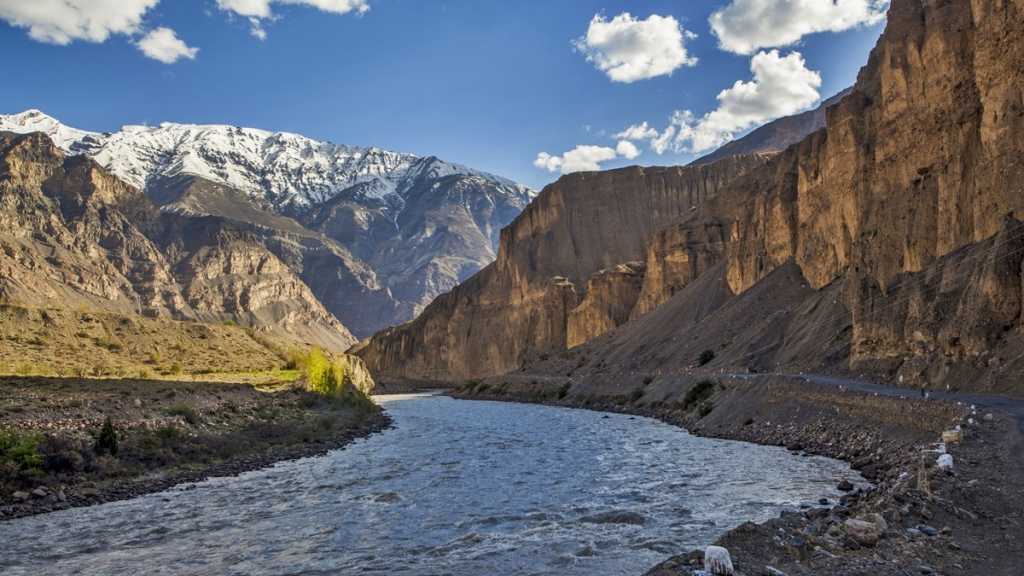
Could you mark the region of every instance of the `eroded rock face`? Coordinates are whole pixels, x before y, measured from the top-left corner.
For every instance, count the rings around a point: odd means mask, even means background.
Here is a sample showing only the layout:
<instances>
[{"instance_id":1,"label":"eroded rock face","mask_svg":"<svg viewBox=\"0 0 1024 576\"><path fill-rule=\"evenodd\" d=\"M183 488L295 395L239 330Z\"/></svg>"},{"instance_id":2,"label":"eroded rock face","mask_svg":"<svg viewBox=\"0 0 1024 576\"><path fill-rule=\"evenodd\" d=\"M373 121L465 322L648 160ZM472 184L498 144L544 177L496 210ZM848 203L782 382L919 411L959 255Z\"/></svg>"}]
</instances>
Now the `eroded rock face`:
<instances>
[{"instance_id":1,"label":"eroded rock face","mask_svg":"<svg viewBox=\"0 0 1024 576\"><path fill-rule=\"evenodd\" d=\"M472 278L432 302L415 321L377 334L355 350L377 376L432 380L462 379L502 373L520 367L523 363L565 349L570 341L569 319L594 272L645 258L647 240L652 233L691 214L736 175L763 163L763 156L730 158L712 165L688 168L628 168L606 172L572 174L547 187L513 223L502 230L497 260ZM627 317L633 290L609 290L605 295L619 294L625 299L596 297L585 303L574 329L573 343L594 335ZM589 328L586 318L603 319Z\"/></svg>"},{"instance_id":2,"label":"eroded rock face","mask_svg":"<svg viewBox=\"0 0 1024 576\"><path fill-rule=\"evenodd\" d=\"M45 308L90 309L190 320L231 321L342 351L356 341L343 325L323 307L304 282L274 252L266 237L232 224L227 218L160 211L145 195L111 175L93 161L83 157L65 157L44 134L0 135L0 296L7 303Z\"/></svg>"},{"instance_id":3,"label":"eroded rock face","mask_svg":"<svg viewBox=\"0 0 1024 576\"><path fill-rule=\"evenodd\" d=\"M724 258L729 230L727 222L713 219L703 221L670 226L653 234L646 247L646 270L640 295L631 313L631 318L637 318L651 311L666 301Z\"/></svg>"},{"instance_id":4,"label":"eroded rock face","mask_svg":"<svg viewBox=\"0 0 1024 576\"><path fill-rule=\"evenodd\" d=\"M640 262L632 262L596 272L587 282L586 294L579 305L571 311L567 320L567 336L566 347L571 348L584 343L613 329L629 320L630 315L638 299L644 278L644 264Z\"/></svg>"},{"instance_id":5,"label":"eroded rock face","mask_svg":"<svg viewBox=\"0 0 1024 576\"><path fill-rule=\"evenodd\" d=\"M779 156L764 169L775 171L774 183L756 193L745 177L725 197L749 196L732 224L728 279L732 290L741 292L790 259L794 259L811 285L818 289L849 273L859 281L850 306L856 311L854 360L868 357L900 359L914 347L967 355L980 354L992 337L977 325L1017 324L1018 279L961 265L942 270L943 279L924 280L926 284L964 287L969 274L982 274L967 307L985 316L972 322L944 308L943 288L913 296L914 287L896 283L908 275L926 270L944 256L998 234L1009 214L1018 214L1024 205L1020 185L1024 169L1024 11L1020 1L924 2L901 0L892 3L887 28L851 94L829 111L828 126ZM916 299L916 305L902 315L870 311L905 299ZM920 317L941 314L922 330Z\"/></svg>"},{"instance_id":6,"label":"eroded rock face","mask_svg":"<svg viewBox=\"0 0 1024 576\"><path fill-rule=\"evenodd\" d=\"M902 273L919 271L939 257L997 234L1005 216L1021 209L1024 202L1019 186L1024 167L1020 159L1024 146L1019 134L1024 133L1024 21L1020 2L987 1L959 2L922 2L903 0L892 2L887 29L862 72L853 92L829 112L828 127L779 157L773 164L782 176L768 193L747 204L733 231L736 248L731 254L730 284L741 292L783 260L794 257L814 286L820 287L834 280L851 265L883 286Z\"/></svg>"}]
</instances>

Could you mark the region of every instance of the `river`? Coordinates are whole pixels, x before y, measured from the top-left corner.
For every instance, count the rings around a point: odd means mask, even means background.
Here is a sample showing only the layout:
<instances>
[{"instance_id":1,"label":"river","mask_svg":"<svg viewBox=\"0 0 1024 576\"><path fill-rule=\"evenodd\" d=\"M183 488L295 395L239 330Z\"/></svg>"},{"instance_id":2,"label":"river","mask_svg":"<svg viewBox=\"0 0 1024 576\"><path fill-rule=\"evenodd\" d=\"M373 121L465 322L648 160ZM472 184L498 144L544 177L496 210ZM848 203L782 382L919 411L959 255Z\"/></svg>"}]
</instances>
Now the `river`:
<instances>
[{"instance_id":1,"label":"river","mask_svg":"<svg viewBox=\"0 0 1024 576\"><path fill-rule=\"evenodd\" d=\"M136 499L0 523L0 573L8 576L149 574L160 575L285 575L392 574L429 575L638 574L670 555L701 546L745 520L762 521L823 497L834 499L839 478L858 478L844 463L823 458L797 456L779 448L695 437L676 427L645 418L533 405L456 400L441 396L404 395L378 398L394 419L395 427L322 457L294 461L231 478L215 479Z\"/></svg>"}]
</instances>

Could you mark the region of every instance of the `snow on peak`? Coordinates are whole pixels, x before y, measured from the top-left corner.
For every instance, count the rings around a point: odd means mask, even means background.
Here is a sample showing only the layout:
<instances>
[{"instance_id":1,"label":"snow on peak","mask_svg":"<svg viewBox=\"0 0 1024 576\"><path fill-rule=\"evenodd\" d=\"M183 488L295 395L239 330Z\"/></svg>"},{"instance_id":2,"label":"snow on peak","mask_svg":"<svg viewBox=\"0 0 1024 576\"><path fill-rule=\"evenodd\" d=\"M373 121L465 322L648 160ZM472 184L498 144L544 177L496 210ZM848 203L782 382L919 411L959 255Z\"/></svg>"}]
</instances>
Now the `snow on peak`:
<instances>
[{"instance_id":1,"label":"snow on peak","mask_svg":"<svg viewBox=\"0 0 1024 576\"><path fill-rule=\"evenodd\" d=\"M0 130L22 134L34 132L41 132L45 134L60 148L66 152L75 154L74 145L84 140L101 136L98 134L80 130L63 125L59 121L37 109L29 109L17 114L9 115L0 115Z\"/></svg>"},{"instance_id":2,"label":"snow on peak","mask_svg":"<svg viewBox=\"0 0 1024 576\"><path fill-rule=\"evenodd\" d=\"M155 180L185 174L197 176L238 189L255 197L264 198L279 207L290 206L301 209L327 201L342 191L358 184L373 183L362 188L362 194L382 199L403 192L410 178L426 174L434 178L457 174L480 176L492 181L508 194L530 199L535 195L532 190L505 179L438 160L384 150L377 147L361 148L314 140L298 134L224 125L183 124L163 122L156 126L125 126L118 132L103 134L74 129L37 110L28 110L19 114L0 116L0 129L21 133L42 131L67 153L88 155L122 179L142 189Z\"/></svg>"}]
</instances>

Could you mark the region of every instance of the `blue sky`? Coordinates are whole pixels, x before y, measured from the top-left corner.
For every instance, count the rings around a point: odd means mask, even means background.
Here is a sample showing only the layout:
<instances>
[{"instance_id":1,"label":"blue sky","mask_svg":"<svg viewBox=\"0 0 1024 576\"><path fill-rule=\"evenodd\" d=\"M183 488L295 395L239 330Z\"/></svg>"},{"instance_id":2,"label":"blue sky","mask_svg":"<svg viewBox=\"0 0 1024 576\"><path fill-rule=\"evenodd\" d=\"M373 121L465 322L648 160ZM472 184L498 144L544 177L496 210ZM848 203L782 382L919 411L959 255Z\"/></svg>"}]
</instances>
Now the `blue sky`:
<instances>
[{"instance_id":1,"label":"blue sky","mask_svg":"<svg viewBox=\"0 0 1024 576\"><path fill-rule=\"evenodd\" d=\"M794 13L788 3L829 3L833 0L600 1L378 0L293 0L271 4L266 0L251 0L247 9L230 10L231 0L72 0L72 4L124 2L139 7L129 20L110 22L108 31L76 26L80 13L24 14L17 0L0 0L0 52L5 53L5 87L0 93L0 114L36 107L72 126L95 131L114 131L122 125L162 122L222 123L296 132L319 139L433 155L506 176L538 188L568 169L563 153L583 144L600 150L602 169L630 164L679 164L693 158L698 136L653 152L654 133L702 131L701 117L721 106L717 95L738 81L751 82L753 59L777 68L796 52L803 58L799 78L813 85L813 72L821 82L790 94L787 86L772 88L784 92L740 104L770 108L752 112L731 135L747 132L744 122L828 96L852 84L881 30L882 0L846 0L866 5L867 13ZM576 41L587 34L595 17L613 33L628 29L645 34L652 15L659 15L660 32L679 27L687 64L667 51L671 74L653 71L625 81L599 69L602 55L615 60L615 36L606 45ZM630 140L636 151L620 148L615 134L646 121L652 135ZM732 6L728 16L732 37L711 31L709 16ZM139 47L152 31L167 28L166 34L152 36L156 49L149 57ZM271 10L272 15L250 20L243 10L255 10L253 2ZM669 122L675 111L691 111L689 121ZM536 161L541 151L557 160L546 163ZM626 11L633 19L615 19Z\"/></svg>"}]
</instances>

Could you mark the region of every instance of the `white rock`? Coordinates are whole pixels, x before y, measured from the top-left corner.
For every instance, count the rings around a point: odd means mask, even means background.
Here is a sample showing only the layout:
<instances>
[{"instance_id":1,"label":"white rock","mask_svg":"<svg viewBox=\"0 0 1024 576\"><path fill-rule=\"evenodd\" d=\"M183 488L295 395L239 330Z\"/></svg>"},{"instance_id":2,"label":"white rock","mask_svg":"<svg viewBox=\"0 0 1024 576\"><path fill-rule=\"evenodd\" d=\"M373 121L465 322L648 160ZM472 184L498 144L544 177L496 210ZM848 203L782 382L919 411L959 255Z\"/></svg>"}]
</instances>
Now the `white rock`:
<instances>
[{"instance_id":1,"label":"white rock","mask_svg":"<svg viewBox=\"0 0 1024 576\"><path fill-rule=\"evenodd\" d=\"M953 470L953 459L952 455L948 454L941 454L937 459L936 463L939 468L945 470Z\"/></svg>"},{"instance_id":2,"label":"white rock","mask_svg":"<svg viewBox=\"0 0 1024 576\"><path fill-rule=\"evenodd\" d=\"M728 549L716 546L709 546L705 548L704 563L704 569L714 576L734 576L735 572Z\"/></svg>"}]
</instances>

